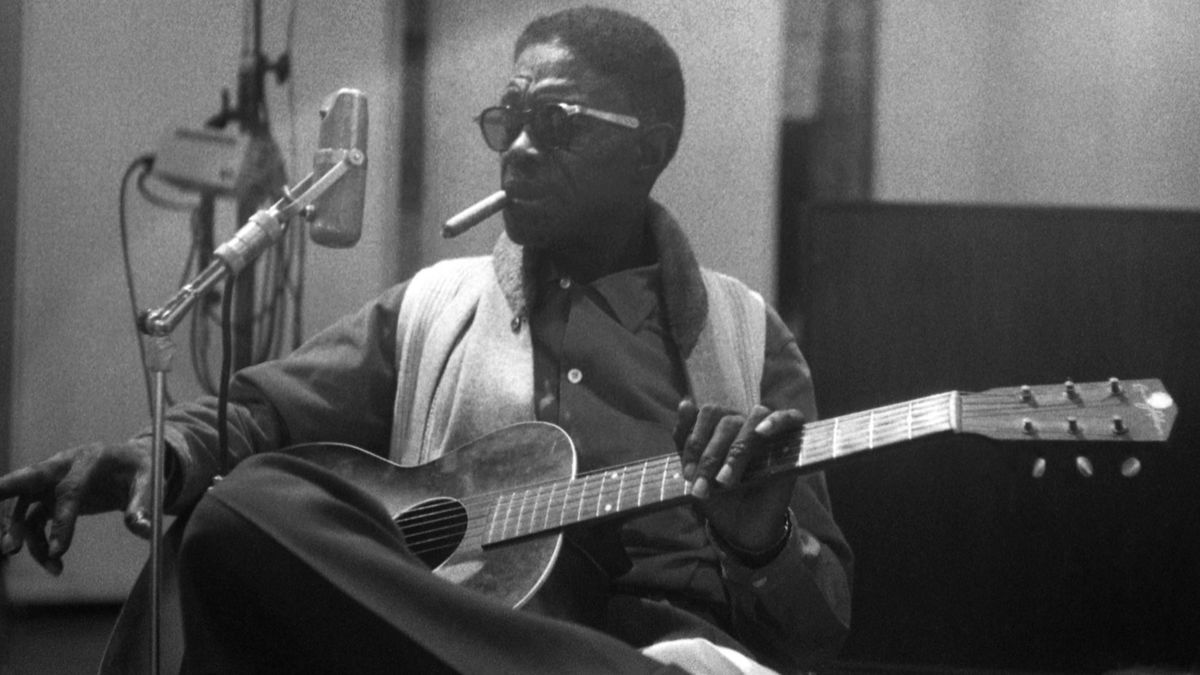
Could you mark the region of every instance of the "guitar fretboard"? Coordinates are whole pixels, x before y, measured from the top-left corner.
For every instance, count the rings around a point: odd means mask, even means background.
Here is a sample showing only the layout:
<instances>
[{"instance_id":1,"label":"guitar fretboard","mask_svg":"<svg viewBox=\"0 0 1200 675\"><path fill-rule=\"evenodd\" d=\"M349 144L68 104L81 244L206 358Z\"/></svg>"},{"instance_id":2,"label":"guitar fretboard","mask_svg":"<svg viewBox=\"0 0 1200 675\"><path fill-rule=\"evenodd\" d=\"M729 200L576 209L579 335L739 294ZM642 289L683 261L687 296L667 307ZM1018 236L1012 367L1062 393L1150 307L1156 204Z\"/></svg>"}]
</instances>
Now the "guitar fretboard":
<instances>
[{"instance_id":1,"label":"guitar fretboard","mask_svg":"<svg viewBox=\"0 0 1200 675\"><path fill-rule=\"evenodd\" d=\"M668 506L688 499L690 485L684 480L679 458L673 453L577 476L571 479L534 484L521 490L502 493L495 497L483 538L484 546L559 529L578 523L609 518L635 511ZM960 404L958 392L948 392L906 402L806 424L801 434L769 452L761 466L754 466L749 478L765 477L787 471L814 470L822 463L857 453L939 433L958 430Z\"/></svg>"}]
</instances>

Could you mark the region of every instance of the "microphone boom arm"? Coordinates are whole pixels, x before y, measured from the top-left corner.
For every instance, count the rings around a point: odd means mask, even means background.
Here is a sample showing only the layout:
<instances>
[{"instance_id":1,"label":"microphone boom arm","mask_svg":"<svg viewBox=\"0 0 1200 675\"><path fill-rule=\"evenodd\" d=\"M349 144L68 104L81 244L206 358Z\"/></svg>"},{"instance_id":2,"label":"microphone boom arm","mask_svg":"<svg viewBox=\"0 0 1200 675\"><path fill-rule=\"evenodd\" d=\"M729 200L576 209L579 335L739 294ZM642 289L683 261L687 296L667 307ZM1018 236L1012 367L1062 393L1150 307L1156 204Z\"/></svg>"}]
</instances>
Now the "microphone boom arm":
<instances>
[{"instance_id":1,"label":"microphone boom arm","mask_svg":"<svg viewBox=\"0 0 1200 675\"><path fill-rule=\"evenodd\" d=\"M366 158L362 149L319 150L318 153L331 153L336 164L316 179L311 172L293 188L283 187L284 196L271 206L255 213L232 237L213 252L214 261L186 284L160 308L144 311L139 315L138 327L141 332L152 337L166 336L173 331L200 298L219 282L238 273L281 238L291 217L299 213L307 217L311 216L310 206L317 198L332 187L354 166L362 165Z\"/></svg>"}]
</instances>

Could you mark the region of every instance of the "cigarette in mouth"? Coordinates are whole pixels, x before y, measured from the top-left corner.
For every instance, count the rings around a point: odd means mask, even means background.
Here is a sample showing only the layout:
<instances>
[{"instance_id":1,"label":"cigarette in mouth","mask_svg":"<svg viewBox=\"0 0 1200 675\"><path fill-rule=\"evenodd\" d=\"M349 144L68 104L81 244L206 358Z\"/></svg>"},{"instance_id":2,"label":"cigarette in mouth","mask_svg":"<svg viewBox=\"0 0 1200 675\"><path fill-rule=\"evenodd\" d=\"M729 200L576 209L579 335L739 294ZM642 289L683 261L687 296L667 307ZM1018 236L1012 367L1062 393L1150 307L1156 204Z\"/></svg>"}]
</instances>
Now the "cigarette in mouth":
<instances>
[{"instance_id":1,"label":"cigarette in mouth","mask_svg":"<svg viewBox=\"0 0 1200 675\"><path fill-rule=\"evenodd\" d=\"M501 190L472 205L449 219L442 225L442 236L447 239L456 237L477 225L491 216L503 209L507 202L507 194Z\"/></svg>"}]
</instances>

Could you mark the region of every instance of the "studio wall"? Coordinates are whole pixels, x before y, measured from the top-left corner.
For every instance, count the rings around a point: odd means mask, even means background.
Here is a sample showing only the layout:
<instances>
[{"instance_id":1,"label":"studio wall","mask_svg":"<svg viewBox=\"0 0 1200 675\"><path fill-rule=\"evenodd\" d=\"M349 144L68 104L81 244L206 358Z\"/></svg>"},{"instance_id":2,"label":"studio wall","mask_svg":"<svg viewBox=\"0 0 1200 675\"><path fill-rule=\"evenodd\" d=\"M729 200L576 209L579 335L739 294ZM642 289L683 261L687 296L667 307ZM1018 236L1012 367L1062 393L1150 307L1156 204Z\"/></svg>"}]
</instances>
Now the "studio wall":
<instances>
[{"instance_id":1,"label":"studio wall","mask_svg":"<svg viewBox=\"0 0 1200 675\"><path fill-rule=\"evenodd\" d=\"M920 2L880 2L875 198L884 201L1043 204L1186 209L1200 207L1200 86L1200 53L1197 49L1200 4L1183 0L1074 0L1061 2L964 0L927 0Z\"/></svg>"}]
</instances>

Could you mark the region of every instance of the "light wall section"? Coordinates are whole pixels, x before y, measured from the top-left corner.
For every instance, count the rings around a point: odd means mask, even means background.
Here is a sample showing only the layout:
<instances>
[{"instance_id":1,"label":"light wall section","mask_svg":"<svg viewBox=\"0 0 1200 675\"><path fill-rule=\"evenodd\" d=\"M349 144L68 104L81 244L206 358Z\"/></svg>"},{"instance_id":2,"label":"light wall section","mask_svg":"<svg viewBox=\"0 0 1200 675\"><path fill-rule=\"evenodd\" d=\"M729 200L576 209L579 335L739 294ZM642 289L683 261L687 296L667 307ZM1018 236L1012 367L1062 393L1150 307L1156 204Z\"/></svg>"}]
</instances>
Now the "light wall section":
<instances>
[{"instance_id":1,"label":"light wall section","mask_svg":"<svg viewBox=\"0 0 1200 675\"><path fill-rule=\"evenodd\" d=\"M24 3L15 285L13 410L10 467L26 465L67 447L93 441L117 441L148 425L149 418L135 345L118 240L117 195L122 172L137 155L154 151L161 133L174 126L200 127L218 108L221 88L235 89L246 4L239 0L103 0L85 3L66 0ZM307 335L376 295L394 276L399 92L396 40L402 4L384 0L350 0L338 3L298 2L293 59L295 134L286 89L267 79L273 134L282 148L292 183L311 170L321 100L340 87L356 87L367 92L371 116L365 224L361 244L346 252L309 247L305 311ZM122 599L148 553L148 545L126 532L117 515L82 518L61 577L51 578L22 554L5 567L8 595L16 603ZM188 215L155 208L130 191L129 229L141 307L159 305L175 292L189 243ZM263 51L273 59L283 50L290 2L264 3ZM186 330L180 330L170 383L177 399L198 394L187 355ZM235 228L232 203L218 205L218 239L229 236Z\"/></svg>"},{"instance_id":2,"label":"light wall section","mask_svg":"<svg viewBox=\"0 0 1200 675\"><path fill-rule=\"evenodd\" d=\"M1200 37L1200 3L1184 0L1010 0L923 0L919 2L885 0L880 6L877 112L877 199L893 201L1048 204L1195 209L1200 206Z\"/></svg>"},{"instance_id":3,"label":"light wall section","mask_svg":"<svg viewBox=\"0 0 1200 675\"><path fill-rule=\"evenodd\" d=\"M600 3L640 15L660 30L680 55L687 89L687 118L679 152L656 186L653 196L669 208L687 231L702 263L738 277L770 297L774 291L775 225L777 218L778 129L781 112L783 9L781 1L729 2L710 0L670 3L632 0ZM456 240L441 240L439 222L500 187L498 155L486 148L472 119L481 109L496 102L511 72L512 46L521 29L535 16L579 3L525 0L496 3L450 0L431 3L429 60L425 219L422 245L426 262L448 257L489 252L502 225L498 216Z\"/></svg>"}]
</instances>

